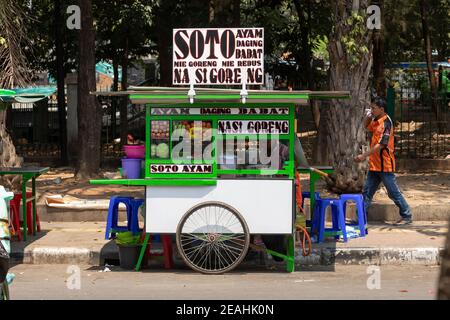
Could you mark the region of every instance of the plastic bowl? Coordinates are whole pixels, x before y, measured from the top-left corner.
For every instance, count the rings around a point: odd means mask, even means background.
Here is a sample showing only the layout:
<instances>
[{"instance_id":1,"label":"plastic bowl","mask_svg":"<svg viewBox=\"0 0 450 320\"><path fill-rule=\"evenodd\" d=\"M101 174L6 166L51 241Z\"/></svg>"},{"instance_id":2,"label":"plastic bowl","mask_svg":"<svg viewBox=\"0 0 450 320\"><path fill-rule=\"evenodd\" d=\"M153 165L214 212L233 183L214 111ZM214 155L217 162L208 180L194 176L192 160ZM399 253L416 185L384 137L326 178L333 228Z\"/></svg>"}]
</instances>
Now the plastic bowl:
<instances>
[{"instance_id":1,"label":"plastic bowl","mask_svg":"<svg viewBox=\"0 0 450 320\"><path fill-rule=\"evenodd\" d=\"M134 159L141 159L145 158L145 146L143 145L124 145L124 151L126 155L127 158Z\"/></svg>"}]
</instances>

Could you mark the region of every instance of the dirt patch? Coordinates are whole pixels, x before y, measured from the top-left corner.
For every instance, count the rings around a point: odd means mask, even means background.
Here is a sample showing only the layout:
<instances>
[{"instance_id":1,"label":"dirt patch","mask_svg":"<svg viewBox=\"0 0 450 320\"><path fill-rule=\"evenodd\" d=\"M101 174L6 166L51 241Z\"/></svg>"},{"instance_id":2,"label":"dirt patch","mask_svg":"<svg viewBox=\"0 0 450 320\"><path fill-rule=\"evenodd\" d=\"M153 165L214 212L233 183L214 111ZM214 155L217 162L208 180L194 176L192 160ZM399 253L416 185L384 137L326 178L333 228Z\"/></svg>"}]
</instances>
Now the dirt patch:
<instances>
[{"instance_id":1,"label":"dirt patch","mask_svg":"<svg viewBox=\"0 0 450 320\"><path fill-rule=\"evenodd\" d=\"M36 186L39 197L38 198L38 202L43 203L45 195L56 194L67 196L67 195L85 199L101 199L110 198L111 196L120 194L138 197L144 197L144 192L143 187L129 186L103 185L93 185L89 183L89 180L81 180L75 178L73 169L60 169L56 168L39 177L36 181ZM113 175L119 173L108 171L101 171L101 176L105 175Z\"/></svg>"},{"instance_id":2,"label":"dirt patch","mask_svg":"<svg viewBox=\"0 0 450 320\"><path fill-rule=\"evenodd\" d=\"M95 185L91 185L88 180L81 180L75 179L73 169L60 169L56 168L41 176L37 180L36 184L40 202L43 202L43 195L54 194L67 195L87 199L104 199L119 194L125 194L137 197L144 197L144 192L143 187L135 186ZM411 173L397 173L397 181L405 197L410 204L441 204L448 203L450 206L450 171L439 171L435 172ZM392 201L388 198L386 190L382 184L374 197L374 202L389 203ZM309 191L309 174L301 174L302 191ZM316 186L317 191L321 192L322 195L333 195L326 191L324 181L319 181ZM101 175L112 176L119 172L101 171Z\"/></svg>"},{"instance_id":3,"label":"dirt patch","mask_svg":"<svg viewBox=\"0 0 450 320\"><path fill-rule=\"evenodd\" d=\"M402 192L408 203L413 205L434 204L450 204L450 170L444 170L442 171L415 173L408 173L404 172L396 174L398 184ZM392 203L387 194L386 188L380 183L380 187L374 196L374 202L385 203ZM326 191L326 187L325 182L319 181L316 186L316 189L321 192L321 194L329 196L338 196ZM309 188L309 175L302 175L302 190L307 191Z\"/></svg>"}]
</instances>

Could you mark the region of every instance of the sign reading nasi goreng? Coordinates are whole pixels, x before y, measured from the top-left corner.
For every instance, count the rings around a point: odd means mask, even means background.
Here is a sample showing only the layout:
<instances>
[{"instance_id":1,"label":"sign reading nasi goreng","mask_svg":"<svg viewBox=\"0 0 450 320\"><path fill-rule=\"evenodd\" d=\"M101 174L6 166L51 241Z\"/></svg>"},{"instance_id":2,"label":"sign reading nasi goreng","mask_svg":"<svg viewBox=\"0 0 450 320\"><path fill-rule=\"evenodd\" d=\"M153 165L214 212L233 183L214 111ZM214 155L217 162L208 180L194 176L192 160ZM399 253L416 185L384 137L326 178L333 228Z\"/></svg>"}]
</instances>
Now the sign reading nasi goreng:
<instances>
[{"instance_id":1,"label":"sign reading nasi goreng","mask_svg":"<svg viewBox=\"0 0 450 320\"><path fill-rule=\"evenodd\" d=\"M173 85L219 85L228 84L235 85L242 84L245 80L245 84L263 84L264 80L264 28L202 28L198 29L173 29Z\"/></svg>"},{"instance_id":2,"label":"sign reading nasi goreng","mask_svg":"<svg viewBox=\"0 0 450 320\"><path fill-rule=\"evenodd\" d=\"M218 127L217 129L219 134L289 134L289 120L255 120L251 121L229 120L219 120L218 123Z\"/></svg>"}]
</instances>

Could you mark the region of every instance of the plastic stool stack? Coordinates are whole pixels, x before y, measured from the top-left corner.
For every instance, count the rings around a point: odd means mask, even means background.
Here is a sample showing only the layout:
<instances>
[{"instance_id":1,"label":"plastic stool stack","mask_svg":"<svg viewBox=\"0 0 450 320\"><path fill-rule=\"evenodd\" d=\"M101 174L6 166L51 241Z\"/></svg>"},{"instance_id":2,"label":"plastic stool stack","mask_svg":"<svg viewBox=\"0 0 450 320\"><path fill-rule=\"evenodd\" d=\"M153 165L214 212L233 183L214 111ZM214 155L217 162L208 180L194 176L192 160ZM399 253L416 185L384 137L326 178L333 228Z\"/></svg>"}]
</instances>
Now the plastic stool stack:
<instances>
[{"instance_id":1,"label":"plastic stool stack","mask_svg":"<svg viewBox=\"0 0 450 320\"><path fill-rule=\"evenodd\" d=\"M22 203L22 195L23 194L19 193L14 195L14 199L10 202L11 220L11 224L13 228L15 235L17 235L19 241L23 240L22 232L21 234L20 210ZM32 235L33 231L33 217L32 202L28 201L26 206L27 222L27 233ZM37 208L36 209L36 218L37 232L41 231L39 216ZM27 198L32 197L31 191L26 193Z\"/></svg>"},{"instance_id":2,"label":"plastic stool stack","mask_svg":"<svg viewBox=\"0 0 450 320\"><path fill-rule=\"evenodd\" d=\"M173 255L172 240L170 235L151 235L149 240L147 244L146 253L146 257L149 259L154 256L163 256L164 258L164 267L167 269L173 268L174 263L173 262ZM162 253L159 253L151 252L151 248L152 240L154 241L152 242L162 242L163 248L163 249Z\"/></svg>"},{"instance_id":3,"label":"plastic stool stack","mask_svg":"<svg viewBox=\"0 0 450 320\"><path fill-rule=\"evenodd\" d=\"M302 207L304 207L304 202L305 198L311 199L310 192L302 192ZM315 200L320 199L320 194L319 192L315 192Z\"/></svg>"},{"instance_id":4,"label":"plastic stool stack","mask_svg":"<svg viewBox=\"0 0 450 320\"><path fill-rule=\"evenodd\" d=\"M368 234L367 227L367 216L364 207L363 196L360 194L343 194L337 199L328 199L322 198L316 193L316 199L312 224L312 233L317 233L317 242L321 243L327 234L334 234L335 239L339 239L341 234L345 243L348 240L346 227L347 225L357 227L359 232L359 236L363 237ZM346 206L348 201L352 201L356 202L357 224L346 224ZM325 221L326 209L331 206L332 222L332 229L325 229ZM309 195L305 195L307 198Z\"/></svg>"}]
</instances>

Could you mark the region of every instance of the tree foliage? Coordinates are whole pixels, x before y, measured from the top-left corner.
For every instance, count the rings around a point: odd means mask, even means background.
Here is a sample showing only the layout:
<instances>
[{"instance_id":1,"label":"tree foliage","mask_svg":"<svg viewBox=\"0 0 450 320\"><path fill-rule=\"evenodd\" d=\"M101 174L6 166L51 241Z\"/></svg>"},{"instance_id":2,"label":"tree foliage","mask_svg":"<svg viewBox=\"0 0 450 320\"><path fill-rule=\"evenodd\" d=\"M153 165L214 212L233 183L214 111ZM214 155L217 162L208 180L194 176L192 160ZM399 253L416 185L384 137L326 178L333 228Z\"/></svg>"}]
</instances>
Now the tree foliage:
<instances>
[{"instance_id":1,"label":"tree foliage","mask_svg":"<svg viewBox=\"0 0 450 320\"><path fill-rule=\"evenodd\" d=\"M25 29L31 40L31 50L27 50L26 53L33 71L47 71L52 77L56 78L56 72L57 68L56 61L56 34L54 17L55 1L49 0L32 1L30 7L30 1L22 0L23 4L23 9L31 19L25 25ZM76 71L78 64L78 36L76 30L68 30L65 26L65 22L68 16L66 9L68 6L73 4L73 1L67 0L61 0L61 5L63 17L62 40L63 49L65 53L64 58L64 66L65 74Z\"/></svg>"},{"instance_id":2,"label":"tree foliage","mask_svg":"<svg viewBox=\"0 0 450 320\"><path fill-rule=\"evenodd\" d=\"M23 47L30 47L29 39L29 35L25 32L25 28L27 16L20 4L16 2L8 0L0 0L0 88L13 88L19 86L23 86L28 82L29 76L26 58Z\"/></svg>"},{"instance_id":3,"label":"tree foliage","mask_svg":"<svg viewBox=\"0 0 450 320\"><path fill-rule=\"evenodd\" d=\"M97 49L97 59L114 60L121 60L126 52L128 55L128 59L132 60L149 53L154 52L154 44L151 39L152 11L153 1L147 0L129 0L125 1L97 0L93 0L93 10L96 23Z\"/></svg>"},{"instance_id":4,"label":"tree foliage","mask_svg":"<svg viewBox=\"0 0 450 320\"><path fill-rule=\"evenodd\" d=\"M328 37L331 31L330 6L327 1L309 0L247 0L242 2L241 9L241 17L242 25L248 27L260 26L265 28L265 52L267 63L266 71L277 74L291 82L296 84L297 89L306 88L312 80L318 87L322 87L326 81L326 74L323 66L328 63L328 53L326 48L328 43ZM323 67L315 68L319 61ZM312 79L308 79L309 74Z\"/></svg>"},{"instance_id":5,"label":"tree foliage","mask_svg":"<svg viewBox=\"0 0 450 320\"><path fill-rule=\"evenodd\" d=\"M422 41L422 30L419 0L398 0L396 1L385 1L385 22L386 60L388 64L407 61L424 61L424 55ZM431 41L433 51L438 52L434 59L442 61L446 59L450 56L450 34L449 30L450 20L450 2L446 0L428 0L429 11L428 14L431 18L429 22Z\"/></svg>"}]
</instances>

